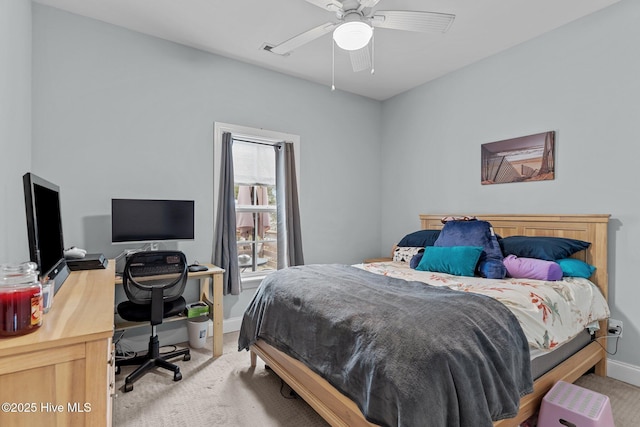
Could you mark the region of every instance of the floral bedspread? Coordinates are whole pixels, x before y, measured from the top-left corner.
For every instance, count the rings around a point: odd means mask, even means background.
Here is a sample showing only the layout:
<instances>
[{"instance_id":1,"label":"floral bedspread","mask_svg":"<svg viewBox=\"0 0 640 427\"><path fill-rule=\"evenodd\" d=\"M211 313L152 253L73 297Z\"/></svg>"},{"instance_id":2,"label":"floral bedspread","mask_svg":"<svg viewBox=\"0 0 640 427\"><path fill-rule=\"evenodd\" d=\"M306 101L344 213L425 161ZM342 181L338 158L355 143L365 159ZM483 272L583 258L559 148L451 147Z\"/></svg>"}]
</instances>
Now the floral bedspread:
<instances>
[{"instance_id":1,"label":"floral bedspread","mask_svg":"<svg viewBox=\"0 0 640 427\"><path fill-rule=\"evenodd\" d=\"M459 276L411 269L406 262L382 262L378 263L360 264L357 267L371 272L412 281L419 281L435 286L444 286L457 290L477 293L492 297L506 305L517 317L532 349L551 350L574 337L593 322L608 318L610 313L607 303L597 286L588 280L581 278L565 278L561 281L548 281L506 278L501 280Z\"/></svg>"}]
</instances>

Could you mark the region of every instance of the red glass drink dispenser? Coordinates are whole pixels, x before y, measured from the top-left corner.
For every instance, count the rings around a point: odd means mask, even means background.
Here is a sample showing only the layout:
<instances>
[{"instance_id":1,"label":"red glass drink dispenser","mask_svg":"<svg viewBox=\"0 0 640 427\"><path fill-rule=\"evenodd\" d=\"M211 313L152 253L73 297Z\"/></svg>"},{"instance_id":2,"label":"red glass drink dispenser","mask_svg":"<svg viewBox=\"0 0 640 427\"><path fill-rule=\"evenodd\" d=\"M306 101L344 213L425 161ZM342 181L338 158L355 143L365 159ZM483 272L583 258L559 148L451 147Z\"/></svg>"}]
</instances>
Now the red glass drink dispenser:
<instances>
[{"instance_id":1,"label":"red glass drink dispenser","mask_svg":"<svg viewBox=\"0 0 640 427\"><path fill-rule=\"evenodd\" d=\"M37 264L30 262L16 265L0 265L0 337L15 336L34 331L41 326L43 317L43 302L41 285L38 280Z\"/></svg>"}]
</instances>

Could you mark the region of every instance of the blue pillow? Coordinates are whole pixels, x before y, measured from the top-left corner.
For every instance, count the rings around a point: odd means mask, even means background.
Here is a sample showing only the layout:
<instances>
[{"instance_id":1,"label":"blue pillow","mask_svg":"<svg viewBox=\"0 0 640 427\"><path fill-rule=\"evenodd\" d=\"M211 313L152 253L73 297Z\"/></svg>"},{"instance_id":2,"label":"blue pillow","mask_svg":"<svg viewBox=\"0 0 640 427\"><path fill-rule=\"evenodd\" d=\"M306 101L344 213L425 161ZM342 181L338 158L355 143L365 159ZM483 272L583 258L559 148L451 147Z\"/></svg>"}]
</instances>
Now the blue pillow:
<instances>
[{"instance_id":1,"label":"blue pillow","mask_svg":"<svg viewBox=\"0 0 640 427\"><path fill-rule=\"evenodd\" d=\"M489 222L480 220L472 220L468 221L447 221L434 245L438 247L463 246L479 246L483 248L477 267L477 274L483 277L494 279L501 279L506 276L507 270L502 261L503 257L501 249L497 239Z\"/></svg>"},{"instance_id":2,"label":"blue pillow","mask_svg":"<svg viewBox=\"0 0 640 427\"><path fill-rule=\"evenodd\" d=\"M410 259L410 268L412 269L416 269L422 258L424 253L424 249L420 252L419 252Z\"/></svg>"},{"instance_id":3,"label":"blue pillow","mask_svg":"<svg viewBox=\"0 0 640 427\"><path fill-rule=\"evenodd\" d=\"M557 260L556 261L560 266L564 277L573 277L590 278L597 268L585 262L574 258L566 258Z\"/></svg>"},{"instance_id":4,"label":"blue pillow","mask_svg":"<svg viewBox=\"0 0 640 427\"><path fill-rule=\"evenodd\" d=\"M440 233L440 230L420 230L415 232L408 234L401 239L397 246L404 247L420 247L433 246Z\"/></svg>"},{"instance_id":5,"label":"blue pillow","mask_svg":"<svg viewBox=\"0 0 640 427\"><path fill-rule=\"evenodd\" d=\"M442 247L428 246L425 250L419 263L415 270L438 272L461 276L474 276L477 262L483 250L483 247L463 246Z\"/></svg>"},{"instance_id":6,"label":"blue pillow","mask_svg":"<svg viewBox=\"0 0 640 427\"><path fill-rule=\"evenodd\" d=\"M539 236L509 236L500 240L500 245L504 256L513 255L520 257L535 258L550 261L555 261L561 259L568 258L575 253L588 248L590 243L579 240L567 238Z\"/></svg>"}]
</instances>

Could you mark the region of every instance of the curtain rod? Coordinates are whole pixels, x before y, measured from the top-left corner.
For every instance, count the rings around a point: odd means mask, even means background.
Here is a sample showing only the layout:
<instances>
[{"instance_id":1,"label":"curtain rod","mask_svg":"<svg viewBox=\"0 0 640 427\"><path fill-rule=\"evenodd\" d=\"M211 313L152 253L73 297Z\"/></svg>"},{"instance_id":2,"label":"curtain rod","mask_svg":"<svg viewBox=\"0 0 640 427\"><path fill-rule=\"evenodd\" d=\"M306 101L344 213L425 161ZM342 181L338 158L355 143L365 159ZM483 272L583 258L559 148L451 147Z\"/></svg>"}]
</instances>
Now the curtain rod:
<instances>
[{"instance_id":1,"label":"curtain rod","mask_svg":"<svg viewBox=\"0 0 640 427\"><path fill-rule=\"evenodd\" d=\"M243 139L243 137L237 137L232 134L232 140L235 141L250 143L261 145L270 146L274 146L281 143L285 142L286 141L281 141L267 142L263 140L251 139Z\"/></svg>"}]
</instances>

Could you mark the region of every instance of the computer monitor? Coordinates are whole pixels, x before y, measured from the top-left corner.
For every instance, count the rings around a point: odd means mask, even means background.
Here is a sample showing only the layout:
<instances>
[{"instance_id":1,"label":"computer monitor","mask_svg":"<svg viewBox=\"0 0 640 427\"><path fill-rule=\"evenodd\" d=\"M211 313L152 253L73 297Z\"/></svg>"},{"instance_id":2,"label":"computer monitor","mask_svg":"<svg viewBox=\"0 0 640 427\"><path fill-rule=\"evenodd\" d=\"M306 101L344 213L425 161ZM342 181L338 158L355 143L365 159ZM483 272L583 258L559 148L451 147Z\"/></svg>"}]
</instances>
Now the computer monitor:
<instances>
[{"instance_id":1,"label":"computer monitor","mask_svg":"<svg viewBox=\"0 0 640 427\"><path fill-rule=\"evenodd\" d=\"M146 242L153 243L163 241L194 240L194 200L163 200L141 199L112 199L112 243Z\"/></svg>"},{"instance_id":2,"label":"computer monitor","mask_svg":"<svg viewBox=\"0 0 640 427\"><path fill-rule=\"evenodd\" d=\"M23 181L30 260L38 265L41 279L47 278L54 281L54 293L58 291L70 273L64 257L64 247L60 207L59 187L58 186L31 173L26 173L23 177Z\"/></svg>"}]
</instances>

